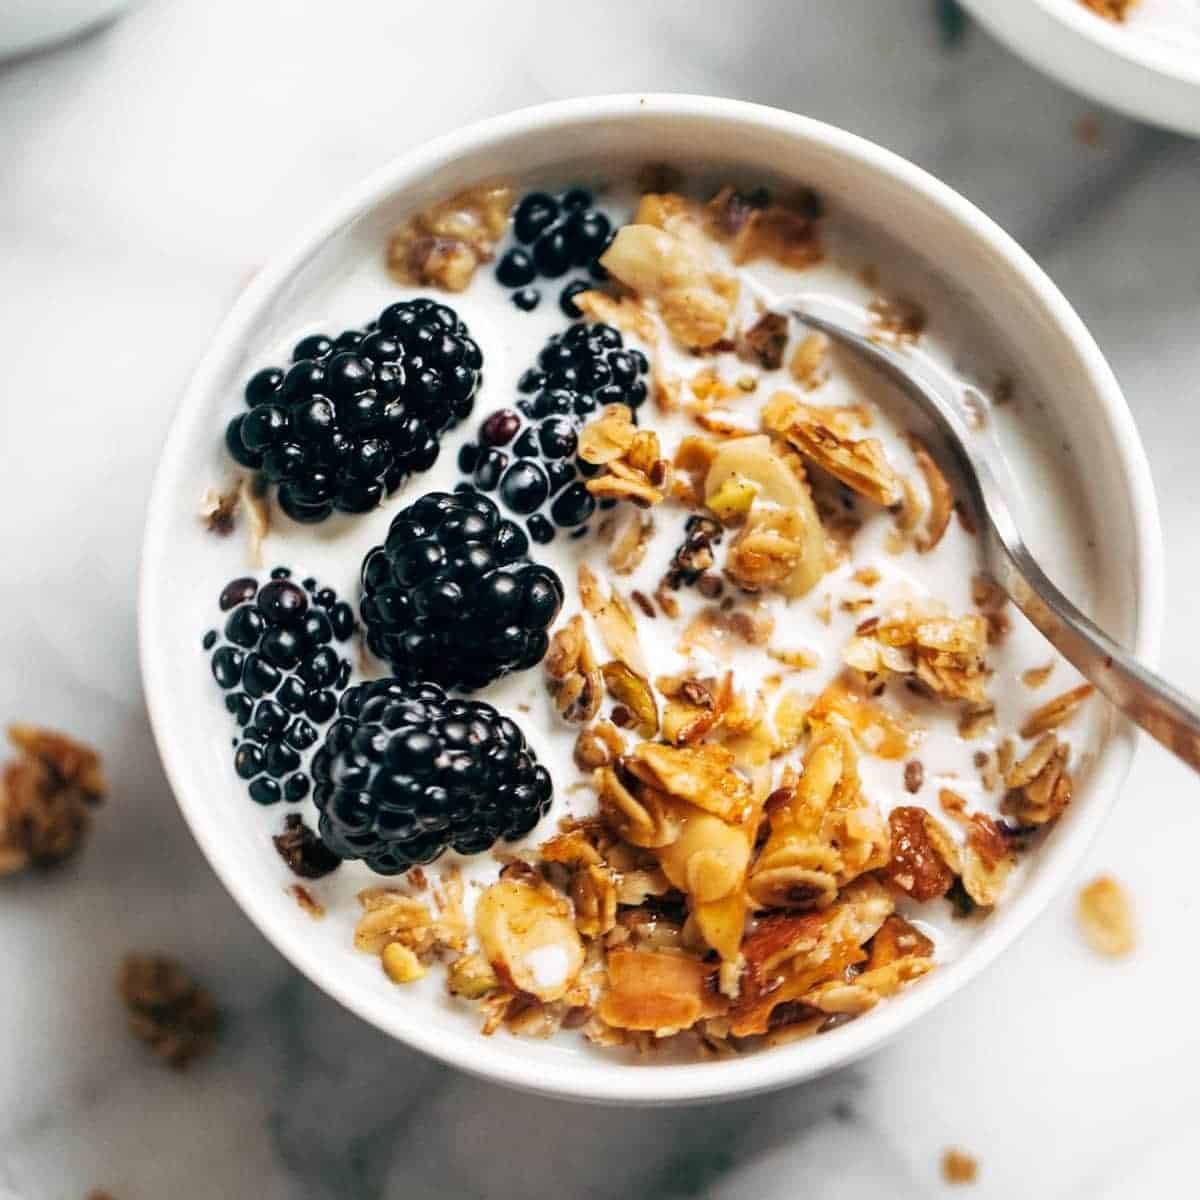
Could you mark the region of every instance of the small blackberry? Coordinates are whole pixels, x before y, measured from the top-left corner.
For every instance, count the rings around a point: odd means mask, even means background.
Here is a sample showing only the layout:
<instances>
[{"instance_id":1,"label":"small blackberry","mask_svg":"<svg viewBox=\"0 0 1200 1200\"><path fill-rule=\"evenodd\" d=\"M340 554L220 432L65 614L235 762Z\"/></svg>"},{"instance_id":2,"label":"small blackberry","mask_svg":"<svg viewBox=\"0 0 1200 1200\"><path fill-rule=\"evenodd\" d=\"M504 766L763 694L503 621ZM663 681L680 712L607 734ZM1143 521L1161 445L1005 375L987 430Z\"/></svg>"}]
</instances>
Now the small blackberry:
<instances>
[{"instance_id":1,"label":"small blackberry","mask_svg":"<svg viewBox=\"0 0 1200 1200\"><path fill-rule=\"evenodd\" d=\"M233 459L277 483L280 507L297 521L320 522L337 510L356 513L373 509L411 474L429 469L437 458L441 435L470 414L480 380L482 353L453 309L424 298L392 304L362 331L348 330L334 340L318 334L297 343L288 369L266 368L250 378L244 393L249 411L233 418L226 429L226 442Z\"/></svg>"},{"instance_id":2,"label":"small blackberry","mask_svg":"<svg viewBox=\"0 0 1200 1200\"><path fill-rule=\"evenodd\" d=\"M460 451L459 468L476 490L498 493L502 503L517 516L532 516L550 500L549 517L562 528L577 528L589 519L596 506L584 487L574 481L599 470L577 460L578 431L604 404L623 403L635 412L646 401L649 364L641 350L625 346L621 333L608 325L579 323L549 338L538 355L537 365L521 375L515 407L497 410L480 423L476 442L466 443ZM535 533L532 522L528 526L535 541L549 541L540 522Z\"/></svg>"},{"instance_id":3,"label":"small blackberry","mask_svg":"<svg viewBox=\"0 0 1200 1200\"><path fill-rule=\"evenodd\" d=\"M513 232L518 244L502 254L495 271L496 278L503 286L516 289L512 298L519 308L528 310L536 306L541 294L529 286L538 278L558 279L574 267L587 269L594 280L607 278L607 273L598 261L615 234L609 216L593 206L593 195L583 188L572 188L556 197L544 192L530 192L523 198L514 211ZM579 281L568 285L559 303L566 315L576 318L582 315L573 302L574 295L591 287L590 283Z\"/></svg>"},{"instance_id":4,"label":"small blackberry","mask_svg":"<svg viewBox=\"0 0 1200 1200\"><path fill-rule=\"evenodd\" d=\"M232 581L220 593L219 606L227 614L221 634L224 640L211 651L212 674L225 693L224 704L242 731L242 740L235 743L234 767L238 775L251 783L250 794L258 803L300 800L309 790L309 781L301 771L301 754L318 740L318 728L335 714L338 696L349 677L350 663L339 656L331 643L347 641L356 627L353 612L331 589L318 589L315 580L306 580L307 591L292 580L287 569L277 568L263 586L250 576Z\"/></svg>"},{"instance_id":5,"label":"small blackberry","mask_svg":"<svg viewBox=\"0 0 1200 1200\"><path fill-rule=\"evenodd\" d=\"M375 873L394 875L434 860L450 847L462 854L481 854L502 838L511 842L528 834L549 811L553 787L547 769L538 763L518 725L483 701L451 698L436 684L390 678L357 685L342 696L339 715L313 759L314 801L320 813L319 830L323 843L342 859L362 859Z\"/></svg>"},{"instance_id":6,"label":"small blackberry","mask_svg":"<svg viewBox=\"0 0 1200 1200\"><path fill-rule=\"evenodd\" d=\"M391 523L385 544L370 551L363 562L361 611L369 648L403 680L426 681L473 691L512 671L526 670L541 660L548 646L547 629L558 614L564 595L560 578L550 569L527 558L528 538L513 522L502 519L494 502L477 492L466 490L453 493L429 493L399 513Z\"/></svg>"}]
</instances>

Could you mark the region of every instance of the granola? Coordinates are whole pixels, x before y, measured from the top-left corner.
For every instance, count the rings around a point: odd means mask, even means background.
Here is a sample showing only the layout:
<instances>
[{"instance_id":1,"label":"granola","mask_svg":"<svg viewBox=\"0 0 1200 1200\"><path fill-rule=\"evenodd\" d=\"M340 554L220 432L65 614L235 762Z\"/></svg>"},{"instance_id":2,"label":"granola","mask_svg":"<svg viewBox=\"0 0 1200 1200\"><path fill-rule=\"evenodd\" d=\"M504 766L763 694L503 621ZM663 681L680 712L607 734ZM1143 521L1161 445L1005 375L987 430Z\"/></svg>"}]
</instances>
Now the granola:
<instances>
[{"instance_id":1,"label":"granola","mask_svg":"<svg viewBox=\"0 0 1200 1200\"><path fill-rule=\"evenodd\" d=\"M7 735L18 756L6 764L0 777L0 875L15 873L29 867L44 869L58 865L78 853L90 833L92 810L103 802L107 791L99 757L93 750L63 734L29 725L11 724Z\"/></svg>"},{"instance_id":2,"label":"granola","mask_svg":"<svg viewBox=\"0 0 1200 1200\"><path fill-rule=\"evenodd\" d=\"M966 1151L956 1148L950 1148L943 1152L941 1163L942 1174L945 1181L952 1185L961 1185L974 1183L978 1175L978 1163L975 1157Z\"/></svg>"},{"instance_id":3,"label":"granola","mask_svg":"<svg viewBox=\"0 0 1200 1200\"><path fill-rule=\"evenodd\" d=\"M1128 956L1136 946L1136 934L1131 903L1127 890L1111 875L1103 875L1090 882L1079 892L1076 908L1077 921L1089 945L1098 953L1108 957L1118 958Z\"/></svg>"},{"instance_id":4,"label":"granola","mask_svg":"<svg viewBox=\"0 0 1200 1200\"><path fill-rule=\"evenodd\" d=\"M597 1047L644 1055L666 1042L691 1055L724 1056L832 1033L920 982L952 947L939 932L957 914L982 922L1006 896L1021 857L1064 812L1088 757L1081 752L1089 689L1029 642L1000 588L978 573L979 546L932 445L896 425L886 400L821 336L756 302L756 280L825 269L824 207L812 193L778 194L730 186L701 201L656 169L600 255L595 285L571 295L584 321L620 329L625 348L598 370L595 387L549 355L521 378L516 408L532 421L551 420L574 476L546 471L552 513L558 488L572 487L591 526L563 522L552 549L567 593L534 681L510 703L542 736L565 817L460 872L443 866L359 891L353 943L392 982L426 991L435 972L455 1002L477 1012L480 1030L546 1038L571 1029ZM436 204L400 229L391 246L392 268L407 280L461 290L504 235L502 188ZM880 295L878 271L856 278L877 338L906 349L925 337L930 318L914 302ZM289 867L304 876L320 840L296 817L275 840ZM538 456L532 428L471 446L506 464ZM1056 670L1053 699L1007 686L1039 687ZM636 394L616 379L638 361ZM531 541L550 537L526 510ZM577 338L614 338L576 326ZM478 486L506 494L484 474ZM981 398L972 419L990 417Z\"/></svg>"},{"instance_id":5,"label":"granola","mask_svg":"<svg viewBox=\"0 0 1200 1200\"><path fill-rule=\"evenodd\" d=\"M956 618L934 610L923 611L910 608L884 619L870 619L862 624L843 655L846 664L868 676L902 675L910 677L933 695L951 701L963 701L975 706L986 706L988 701L984 690L988 673L986 664L987 626L983 618L973 614Z\"/></svg>"},{"instance_id":6,"label":"granola","mask_svg":"<svg viewBox=\"0 0 1200 1200\"><path fill-rule=\"evenodd\" d=\"M463 292L470 283L478 266L491 260L495 246L507 227L514 192L506 183L480 185L462 192L410 217L392 235L387 246L387 267L399 283L435 286L451 292Z\"/></svg>"},{"instance_id":7,"label":"granola","mask_svg":"<svg viewBox=\"0 0 1200 1200\"><path fill-rule=\"evenodd\" d=\"M118 992L129 1011L129 1027L134 1036L148 1045L157 1056L176 1069L182 1069L211 1050L219 1027L218 1011L210 993L200 985L174 960L163 956L130 954L122 961L118 975Z\"/></svg>"}]
</instances>

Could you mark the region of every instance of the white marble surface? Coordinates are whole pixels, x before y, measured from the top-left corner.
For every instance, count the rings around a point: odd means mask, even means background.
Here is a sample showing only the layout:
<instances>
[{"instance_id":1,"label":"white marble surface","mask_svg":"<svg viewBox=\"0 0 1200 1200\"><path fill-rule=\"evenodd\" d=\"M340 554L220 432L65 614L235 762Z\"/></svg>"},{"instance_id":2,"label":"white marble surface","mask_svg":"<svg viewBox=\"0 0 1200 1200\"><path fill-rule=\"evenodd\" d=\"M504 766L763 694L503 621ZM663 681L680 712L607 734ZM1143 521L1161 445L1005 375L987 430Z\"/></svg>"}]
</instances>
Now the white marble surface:
<instances>
[{"instance_id":1,"label":"white marble surface","mask_svg":"<svg viewBox=\"0 0 1200 1200\"><path fill-rule=\"evenodd\" d=\"M102 1185L120 1200L259 1198L753 1196L854 1200L940 1196L940 1151L958 1143L981 1159L978 1198L1194 1195L1193 1135L1200 1098L1200 1042L1194 961L1199 788L1165 753L1147 745L1086 871L1115 870L1139 903L1141 946L1128 964L1100 962L1080 944L1065 895L989 975L875 1058L817 1084L736 1104L650 1113L598 1110L518 1096L456 1074L385 1040L301 980L235 909L190 840L165 786L143 713L135 658L134 589L141 521L152 468L175 400L212 329L248 274L304 221L365 172L416 141L478 116L566 94L642 89L708 91L764 101L826 118L899 150L961 189L1032 250L1090 323L1129 395L1159 485L1169 574L1165 667L1184 684L1200 671L1195 611L1200 432L1200 146L1100 113L1098 146L1072 135L1090 108L1026 68L975 29L945 45L931 0L695 0L550 3L537 0L162 0L55 52L0 66L1 492L0 716L59 724L104 748L114 789L88 852L64 874L0 885L0 1186L25 1200L74 1200ZM111 983L118 956L133 947L170 949L192 965L224 1002L230 1020L219 1052L184 1078L165 1071L127 1037Z\"/></svg>"}]
</instances>

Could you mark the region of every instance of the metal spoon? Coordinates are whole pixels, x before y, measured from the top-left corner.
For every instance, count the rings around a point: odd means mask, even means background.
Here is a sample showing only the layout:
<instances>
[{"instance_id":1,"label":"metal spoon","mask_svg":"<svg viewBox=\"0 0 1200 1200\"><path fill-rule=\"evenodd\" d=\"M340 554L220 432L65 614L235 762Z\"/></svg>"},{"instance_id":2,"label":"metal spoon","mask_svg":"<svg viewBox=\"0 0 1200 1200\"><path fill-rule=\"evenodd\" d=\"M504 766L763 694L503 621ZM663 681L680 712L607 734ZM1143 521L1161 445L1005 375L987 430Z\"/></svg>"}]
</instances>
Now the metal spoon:
<instances>
[{"instance_id":1,"label":"metal spoon","mask_svg":"<svg viewBox=\"0 0 1200 1200\"><path fill-rule=\"evenodd\" d=\"M929 449L943 458L962 484L976 516L986 570L1046 639L1110 700L1116 708L1195 769L1200 771L1200 706L1132 656L1071 603L1039 567L1018 532L995 467L982 452L954 396L963 394L963 386L951 387L941 373L873 338L867 318L820 296L798 295L771 302L772 309L789 312L804 324L829 336L873 364L917 404L940 435Z\"/></svg>"}]
</instances>

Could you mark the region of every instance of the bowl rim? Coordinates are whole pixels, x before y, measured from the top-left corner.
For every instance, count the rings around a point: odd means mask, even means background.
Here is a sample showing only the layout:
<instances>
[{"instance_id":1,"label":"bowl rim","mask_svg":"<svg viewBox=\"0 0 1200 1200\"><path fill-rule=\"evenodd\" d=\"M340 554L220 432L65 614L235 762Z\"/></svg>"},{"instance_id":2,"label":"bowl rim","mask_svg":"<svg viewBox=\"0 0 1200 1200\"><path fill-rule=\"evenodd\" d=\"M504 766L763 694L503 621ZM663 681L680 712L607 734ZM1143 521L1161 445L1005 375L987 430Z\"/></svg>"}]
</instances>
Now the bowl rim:
<instances>
[{"instance_id":1,"label":"bowl rim","mask_svg":"<svg viewBox=\"0 0 1200 1200\"><path fill-rule=\"evenodd\" d=\"M1151 661L1157 654L1163 607L1162 552L1154 490L1144 450L1114 375L1077 314L1043 271L1003 230L956 192L907 160L851 133L804 116L746 102L684 94L621 94L540 104L478 122L416 147L373 172L306 228L249 283L219 327L176 409L152 484L141 557L138 616L140 661L150 722L170 785L187 824L222 883L267 939L313 982L359 1016L408 1044L469 1073L525 1090L570 1099L627 1104L685 1103L751 1094L809 1079L864 1056L973 979L1022 933L1072 875L1112 806L1133 757L1132 729L1120 721L1096 757L1088 816L1059 833L1053 870L1041 871L1005 910L1005 919L961 957L931 974L922 985L834 1035L723 1062L637 1066L564 1057L562 1067L523 1058L517 1042L449 1034L405 1017L405 1007L357 992L337 975L256 879L237 875L223 855L220 834L204 795L189 779L184 738L173 736L167 717L171 692L169 666L152 656L150 630L157 626L160 595L152 565L172 534L165 497L188 452L180 415L207 395L230 347L242 343L275 293L311 255L355 217L447 161L462 158L521 134L595 122L631 120L642 114L691 118L772 130L848 157L897 181L966 227L1024 283L1085 364L1099 411L1112 427L1125 491L1130 501L1138 583L1133 650Z\"/></svg>"},{"instance_id":2,"label":"bowl rim","mask_svg":"<svg viewBox=\"0 0 1200 1200\"><path fill-rule=\"evenodd\" d=\"M1200 57L1175 50L1168 44L1131 32L1127 25L1111 22L1086 8L1079 0L1025 0L1024 7L1012 0L962 0L967 9L997 37L1044 72L1060 80L1099 103L1119 109L1138 118L1194 135L1200 134Z\"/></svg>"},{"instance_id":3,"label":"bowl rim","mask_svg":"<svg viewBox=\"0 0 1200 1200\"><path fill-rule=\"evenodd\" d=\"M1034 0L1037 6L1070 31L1099 44L1111 54L1200 88L1200 58L1172 50L1165 42L1161 44L1150 38L1133 34L1124 25L1110 21L1086 8L1079 0ZM986 4L995 0L982 0Z\"/></svg>"}]
</instances>

